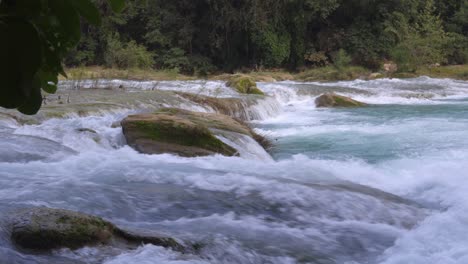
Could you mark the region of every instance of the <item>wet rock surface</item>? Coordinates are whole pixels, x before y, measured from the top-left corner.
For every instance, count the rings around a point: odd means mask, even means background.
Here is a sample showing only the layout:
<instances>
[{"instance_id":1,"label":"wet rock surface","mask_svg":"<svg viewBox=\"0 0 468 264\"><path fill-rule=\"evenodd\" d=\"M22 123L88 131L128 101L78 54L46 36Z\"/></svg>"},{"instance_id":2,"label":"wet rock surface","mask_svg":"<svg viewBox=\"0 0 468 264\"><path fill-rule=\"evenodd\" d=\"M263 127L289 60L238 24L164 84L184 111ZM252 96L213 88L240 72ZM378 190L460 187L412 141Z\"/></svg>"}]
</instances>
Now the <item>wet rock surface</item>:
<instances>
[{"instance_id":1,"label":"wet rock surface","mask_svg":"<svg viewBox=\"0 0 468 264\"><path fill-rule=\"evenodd\" d=\"M216 135L222 134L225 131L238 133L251 136L251 129L245 125L228 116L219 114L193 112L185 110L172 108L166 108L151 114L130 115L121 122L124 134L128 144L138 151L143 153L150 154L171 153L186 157L203 156L218 154L229 156L237 155L237 151L217 138Z\"/></svg>"},{"instance_id":2,"label":"wet rock surface","mask_svg":"<svg viewBox=\"0 0 468 264\"><path fill-rule=\"evenodd\" d=\"M55 209L43 207L27 209L21 210L13 214L9 220L9 225L11 229L11 240L18 246L25 249L34 250L49 250L59 248L64 248L77 249L86 246L90 246L104 244L113 244L122 239L125 243L146 244L152 244L177 250L183 250L183 246L173 239L168 237L160 236L154 236L150 234L140 234L136 232L124 230L117 227L113 224L101 218L83 213L60 209Z\"/></svg>"},{"instance_id":3,"label":"wet rock surface","mask_svg":"<svg viewBox=\"0 0 468 264\"><path fill-rule=\"evenodd\" d=\"M359 107L366 106L367 104L354 100L348 97L343 96L333 93L327 93L318 97L315 101L316 106L319 107Z\"/></svg>"}]
</instances>

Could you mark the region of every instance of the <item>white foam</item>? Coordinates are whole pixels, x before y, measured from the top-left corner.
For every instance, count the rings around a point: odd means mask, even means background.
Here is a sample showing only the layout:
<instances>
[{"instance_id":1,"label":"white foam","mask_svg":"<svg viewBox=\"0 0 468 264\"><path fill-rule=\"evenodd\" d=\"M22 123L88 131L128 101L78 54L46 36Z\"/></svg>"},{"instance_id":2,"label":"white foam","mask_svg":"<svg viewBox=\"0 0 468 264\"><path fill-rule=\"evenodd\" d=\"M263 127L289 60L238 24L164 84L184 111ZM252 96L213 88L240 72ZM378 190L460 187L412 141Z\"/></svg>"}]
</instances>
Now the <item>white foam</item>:
<instances>
[{"instance_id":1,"label":"white foam","mask_svg":"<svg viewBox=\"0 0 468 264\"><path fill-rule=\"evenodd\" d=\"M130 263L149 264L159 263L162 264L209 264L210 262L198 259L194 256L189 256L159 247L151 245L140 246L137 250L131 252L125 253L113 258L111 258L104 262L106 264L126 264Z\"/></svg>"},{"instance_id":2,"label":"white foam","mask_svg":"<svg viewBox=\"0 0 468 264\"><path fill-rule=\"evenodd\" d=\"M252 137L245 135L233 132L229 132L223 131L221 135L217 137L225 143L238 150L239 155L243 158L250 159L255 159L272 162L273 160L271 156L266 152L264 148L257 143Z\"/></svg>"},{"instance_id":3,"label":"white foam","mask_svg":"<svg viewBox=\"0 0 468 264\"><path fill-rule=\"evenodd\" d=\"M240 157L215 156L192 158L184 158L171 155L142 155L123 144L121 129L110 126L136 109L105 113L99 116L81 117L73 116L66 119L52 119L37 125L8 124L8 131L23 135L45 138L78 151L52 161L41 161L0 163L1 206L45 205L101 213L117 221L150 228L161 227L179 234L189 234L190 240L205 235L213 240L200 255L182 254L155 246L148 245L105 258L108 264L131 263L297 263L295 257L314 250L327 254L340 263L415 263L467 263L468 249L468 198L468 148L465 138L467 126L463 101L441 101L437 98L463 98L468 94L467 82L419 78L412 80L388 80L327 83L304 83L286 82L258 85L271 97L259 102L256 110L258 130L280 140L296 140L294 147L311 151L303 146L321 136L332 136L331 140L344 150L350 147L352 155L343 159L336 150L331 157L294 153L281 160L273 161L249 138L237 135L225 135L222 139L240 151ZM412 112L405 108L396 114L364 110L316 109L312 101L318 94L328 88L364 101L384 104L459 105L463 107L446 113L440 108L429 108ZM356 153L367 147L380 153L398 146L396 155L370 162ZM425 210L392 196L356 184L373 187L414 201L431 209ZM196 90L196 84L182 82L179 89L175 83L167 83L167 89ZM165 218L164 211L172 206L183 212L182 216ZM431 94L431 99L402 97L402 92ZM100 252L84 250L75 254L80 261ZM80 127L95 130L100 137L96 141L94 133L77 131ZM196 202L185 205L180 200L185 195ZM127 191L132 186L145 186L136 192ZM187 194L181 194L167 187L183 189ZM164 194L169 193L163 202L156 199ZM220 239L212 237L214 233L221 235ZM43 154L48 151L35 148ZM147 87L151 84L137 84Z\"/></svg>"},{"instance_id":4,"label":"white foam","mask_svg":"<svg viewBox=\"0 0 468 264\"><path fill-rule=\"evenodd\" d=\"M412 79L382 79L366 81L366 80L331 82L324 83L320 82L295 82L289 81L274 83L261 83L260 86L263 90L277 98L281 102L286 104L300 100L311 96L314 97L322 93L336 91L342 94L367 103L374 104L443 104L448 102L439 100L444 99L463 99L468 98L468 82L448 79L436 79L425 77Z\"/></svg>"}]
</instances>

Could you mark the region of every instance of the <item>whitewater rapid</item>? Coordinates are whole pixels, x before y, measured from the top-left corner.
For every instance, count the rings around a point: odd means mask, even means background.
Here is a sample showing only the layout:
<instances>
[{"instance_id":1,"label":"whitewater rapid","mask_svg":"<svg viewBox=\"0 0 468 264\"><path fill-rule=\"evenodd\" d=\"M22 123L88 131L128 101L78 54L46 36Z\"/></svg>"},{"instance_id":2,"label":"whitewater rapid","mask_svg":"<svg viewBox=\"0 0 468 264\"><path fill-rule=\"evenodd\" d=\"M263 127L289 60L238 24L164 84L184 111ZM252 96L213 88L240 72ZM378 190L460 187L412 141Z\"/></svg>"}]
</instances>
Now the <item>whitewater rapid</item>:
<instances>
[{"instance_id":1,"label":"whitewater rapid","mask_svg":"<svg viewBox=\"0 0 468 264\"><path fill-rule=\"evenodd\" d=\"M221 139L239 150L240 157L215 156L195 158L183 158L172 155L146 155L138 153L126 145L120 128L114 124L129 114L147 110L152 101L144 101L148 92L180 91L224 98L244 98L220 82L204 81L174 82L145 82L114 80L84 81L80 83L66 82L61 85L64 91L74 91L79 84L84 94L93 88L107 89L123 87L139 101L131 106L120 103L118 108L91 115L71 115L43 120L39 123L23 124L9 117L0 119L0 221L15 209L31 206L44 206L76 210L104 217L121 226L146 230L157 230L182 240L203 245L198 254L183 254L151 245L123 252L107 247L60 250L44 255L19 251L9 242L7 229L0 225L0 263L105 263L109 264L144 263L264 263L377 264L468 263L468 156L468 82L423 77L408 80L390 79L328 83L301 83L293 82L259 83L259 87L270 97L246 104L253 128L273 141L269 156L251 139L233 135ZM371 107L352 109L316 109L314 99L322 93L332 91L369 103ZM183 108L199 111L214 110L181 100ZM171 100L164 101L168 105L179 103ZM144 92L144 98L137 97Z\"/></svg>"}]
</instances>

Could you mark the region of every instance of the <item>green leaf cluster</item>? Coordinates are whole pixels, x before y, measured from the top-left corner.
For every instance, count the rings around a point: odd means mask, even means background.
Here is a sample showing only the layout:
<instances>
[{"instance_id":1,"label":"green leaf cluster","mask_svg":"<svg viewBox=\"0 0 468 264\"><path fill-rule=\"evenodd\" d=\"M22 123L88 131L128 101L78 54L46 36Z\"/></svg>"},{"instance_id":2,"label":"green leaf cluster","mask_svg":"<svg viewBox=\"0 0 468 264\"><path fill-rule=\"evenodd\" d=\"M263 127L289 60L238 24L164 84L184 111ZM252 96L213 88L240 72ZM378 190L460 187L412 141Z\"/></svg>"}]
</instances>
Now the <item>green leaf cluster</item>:
<instances>
[{"instance_id":1,"label":"green leaf cluster","mask_svg":"<svg viewBox=\"0 0 468 264\"><path fill-rule=\"evenodd\" d=\"M0 35L2 40L0 44L0 79L2 83L0 87L0 106L5 108L16 109L25 114L35 114L40 109L42 102L42 91L53 94L57 90L58 74L66 76L62 64L62 60L71 49L81 40L81 18L94 25L101 25L100 11L91 0L2 0L0 4ZM124 7L124 0L108 0L114 11L121 11Z\"/></svg>"}]
</instances>

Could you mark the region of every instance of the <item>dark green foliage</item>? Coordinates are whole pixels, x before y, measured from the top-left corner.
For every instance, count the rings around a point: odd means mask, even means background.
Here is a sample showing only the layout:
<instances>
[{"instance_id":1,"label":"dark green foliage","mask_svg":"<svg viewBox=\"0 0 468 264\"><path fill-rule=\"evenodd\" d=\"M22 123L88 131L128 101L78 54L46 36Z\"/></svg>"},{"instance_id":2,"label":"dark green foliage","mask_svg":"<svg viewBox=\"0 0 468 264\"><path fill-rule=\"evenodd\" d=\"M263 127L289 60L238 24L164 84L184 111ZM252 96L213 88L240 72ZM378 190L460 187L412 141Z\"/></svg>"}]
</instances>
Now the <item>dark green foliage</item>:
<instances>
[{"instance_id":1,"label":"dark green foliage","mask_svg":"<svg viewBox=\"0 0 468 264\"><path fill-rule=\"evenodd\" d=\"M268 67L278 67L282 66L284 62L288 59L291 51L291 39L289 33L285 30L281 30L277 33L274 29L270 29L260 30L257 32L253 33L252 39L255 44L258 51L262 60L262 64Z\"/></svg>"},{"instance_id":2,"label":"dark green foliage","mask_svg":"<svg viewBox=\"0 0 468 264\"><path fill-rule=\"evenodd\" d=\"M133 40L132 40L127 43L122 43L120 39L118 34L114 34L108 36L107 43L107 49L104 55L105 65L109 67L116 67L121 69L138 68L148 68L154 65L153 53L147 51L146 47L138 44Z\"/></svg>"},{"instance_id":3,"label":"dark green foliage","mask_svg":"<svg viewBox=\"0 0 468 264\"><path fill-rule=\"evenodd\" d=\"M448 38L443 48L447 54L447 64L464 64L468 63L468 38L465 36L454 32L448 34L447 38Z\"/></svg>"},{"instance_id":4,"label":"dark green foliage","mask_svg":"<svg viewBox=\"0 0 468 264\"><path fill-rule=\"evenodd\" d=\"M339 70L341 70L348 66L350 66L349 65L351 61L351 57L347 54L345 50L341 49L333 56L333 62L335 67Z\"/></svg>"},{"instance_id":5,"label":"dark green foliage","mask_svg":"<svg viewBox=\"0 0 468 264\"><path fill-rule=\"evenodd\" d=\"M195 0L166 1L160 0L139 0L128 2L127 11L123 14L110 15L103 20L103 27L89 30L86 24L82 27L85 36L72 57L66 62L72 65L106 64L103 57L113 46L108 37L118 31L121 43L129 43L133 40L155 55L155 68L172 70L179 73L204 75L218 71L231 71L247 68L251 69L285 67L296 70L302 66L325 66L334 61L334 57L341 49L348 55L352 64L378 70L385 60L394 59L406 64L401 68L413 68L428 64L465 63L468 18L468 0L447 0L443 1L425 0L394 0L390 1L334 0L268 0L246 1L229 0L223 1Z\"/></svg>"},{"instance_id":6,"label":"dark green foliage","mask_svg":"<svg viewBox=\"0 0 468 264\"><path fill-rule=\"evenodd\" d=\"M0 91L0 106L7 108L15 108L25 114L34 114L40 109L42 102L41 88L44 92L55 93L59 74L65 75L62 65L62 61L65 56L78 42L81 36L80 16L92 24L99 25L101 20L97 7L89 0L50 0L46 1L18 0L5 0L0 2L0 35L2 40L0 44L0 78L2 84ZM108 0L115 9L121 9L124 2L123 0Z\"/></svg>"},{"instance_id":7,"label":"dark green foliage","mask_svg":"<svg viewBox=\"0 0 468 264\"><path fill-rule=\"evenodd\" d=\"M67 66L90 65L105 65L109 67L127 68L134 67L162 69L185 74L207 75L219 71L233 72L237 70L285 67L294 70L301 69L305 66L322 67L332 63L338 68L348 64L379 70L384 61L393 60L400 64L399 71L413 71L420 67L437 64L453 64L468 63L468 0L391 0L387 1L369 0L226 0L222 1L204 0L138 0L126 1L126 8L124 13L114 13L110 10L122 10L124 0L110 0L110 5L104 0L2 0L0 4L0 34L10 41L1 43L3 68L1 73L7 88L2 88L1 105L10 108L16 108L34 102L35 107L21 108L25 112L33 113L38 108L40 91L54 91L58 72L64 74L61 63L64 59ZM337 61L336 54L346 54L342 60Z\"/></svg>"}]
</instances>

